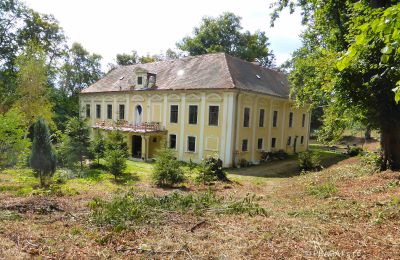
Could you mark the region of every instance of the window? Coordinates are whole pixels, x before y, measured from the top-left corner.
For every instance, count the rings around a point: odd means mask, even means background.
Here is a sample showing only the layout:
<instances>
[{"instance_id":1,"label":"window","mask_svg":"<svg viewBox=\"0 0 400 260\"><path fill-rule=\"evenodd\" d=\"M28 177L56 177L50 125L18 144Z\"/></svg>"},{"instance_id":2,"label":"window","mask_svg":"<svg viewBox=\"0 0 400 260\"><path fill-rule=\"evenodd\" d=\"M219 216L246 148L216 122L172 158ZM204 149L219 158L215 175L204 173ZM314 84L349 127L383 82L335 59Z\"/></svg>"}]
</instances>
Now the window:
<instances>
[{"instance_id":1,"label":"window","mask_svg":"<svg viewBox=\"0 0 400 260\"><path fill-rule=\"evenodd\" d=\"M153 137L152 142L156 143L157 141L157 137Z\"/></svg>"},{"instance_id":2,"label":"window","mask_svg":"<svg viewBox=\"0 0 400 260\"><path fill-rule=\"evenodd\" d=\"M219 107L220 106L209 106L209 125L212 126L218 126Z\"/></svg>"},{"instance_id":3,"label":"window","mask_svg":"<svg viewBox=\"0 0 400 260\"><path fill-rule=\"evenodd\" d=\"M293 112L290 112L289 115L289 127L292 127L293 125Z\"/></svg>"},{"instance_id":4,"label":"window","mask_svg":"<svg viewBox=\"0 0 400 260\"><path fill-rule=\"evenodd\" d=\"M271 143L271 148L275 148L276 146L276 138L272 138Z\"/></svg>"},{"instance_id":5,"label":"window","mask_svg":"<svg viewBox=\"0 0 400 260\"><path fill-rule=\"evenodd\" d=\"M288 146L291 145L291 136L289 136L288 139L287 144Z\"/></svg>"},{"instance_id":6,"label":"window","mask_svg":"<svg viewBox=\"0 0 400 260\"><path fill-rule=\"evenodd\" d=\"M125 116L125 107L122 103L120 106L119 104L119 118L120 120L124 120Z\"/></svg>"},{"instance_id":7,"label":"window","mask_svg":"<svg viewBox=\"0 0 400 260\"><path fill-rule=\"evenodd\" d=\"M305 119L306 115L304 113L302 116L302 127L305 127Z\"/></svg>"},{"instance_id":8,"label":"window","mask_svg":"<svg viewBox=\"0 0 400 260\"><path fill-rule=\"evenodd\" d=\"M178 123L178 105L171 105L170 110L170 123Z\"/></svg>"},{"instance_id":9,"label":"window","mask_svg":"<svg viewBox=\"0 0 400 260\"><path fill-rule=\"evenodd\" d=\"M197 124L197 112L198 108L197 105L189 105L189 122L187 123L192 124Z\"/></svg>"},{"instance_id":10,"label":"window","mask_svg":"<svg viewBox=\"0 0 400 260\"><path fill-rule=\"evenodd\" d=\"M107 106L107 119L112 119L112 106L113 105L109 104Z\"/></svg>"},{"instance_id":11,"label":"window","mask_svg":"<svg viewBox=\"0 0 400 260\"><path fill-rule=\"evenodd\" d=\"M257 148L260 150L262 150L263 146L263 139L261 138L258 139Z\"/></svg>"},{"instance_id":12,"label":"window","mask_svg":"<svg viewBox=\"0 0 400 260\"><path fill-rule=\"evenodd\" d=\"M242 144L242 151L248 151L248 140L247 139L243 139Z\"/></svg>"},{"instance_id":13,"label":"window","mask_svg":"<svg viewBox=\"0 0 400 260\"><path fill-rule=\"evenodd\" d=\"M142 85L143 81L143 77L141 76L140 75L137 79L137 83L138 85Z\"/></svg>"},{"instance_id":14,"label":"window","mask_svg":"<svg viewBox=\"0 0 400 260\"><path fill-rule=\"evenodd\" d=\"M259 114L259 127L264 127L264 117L265 111L264 109L260 109Z\"/></svg>"},{"instance_id":15,"label":"window","mask_svg":"<svg viewBox=\"0 0 400 260\"><path fill-rule=\"evenodd\" d=\"M98 104L96 106L96 118L99 119L101 118L101 106L102 105Z\"/></svg>"},{"instance_id":16,"label":"window","mask_svg":"<svg viewBox=\"0 0 400 260\"><path fill-rule=\"evenodd\" d=\"M303 144L304 142L304 136L301 136L301 140L300 143Z\"/></svg>"},{"instance_id":17,"label":"window","mask_svg":"<svg viewBox=\"0 0 400 260\"><path fill-rule=\"evenodd\" d=\"M86 118L90 118L90 104L86 104Z\"/></svg>"},{"instance_id":18,"label":"window","mask_svg":"<svg viewBox=\"0 0 400 260\"><path fill-rule=\"evenodd\" d=\"M196 138L192 136L188 136L188 147L187 147L189 152L195 152L196 142Z\"/></svg>"},{"instance_id":19,"label":"window","mask_svg":"<svg viewBox=\"0 0 400 260\"><path fill-rule=\"evenodd\" d=\"M250 108L244 108L244 116L243 127L249 127L250 115Z\"/></svg>"},{"instance_id":20,"label":"window","mask_svg":"<svg viewBox=\"0 0 400 260\"><path fill-rule=\"evenodd\" d=\"M274 111L273 114L273 127L277 127L278 112L279 111Z\"/></svg>"},{"instance_id":21,"label":"window","mask_svg":"<svg viewBox=\"0 0 400 260\"><path fill-rule=\"evenodd\" d=\"M170 142L169 143L169 148L172 149L176 149L176 135L174 134L170 134L169 137Z\"/></svg>"}]
</instances>

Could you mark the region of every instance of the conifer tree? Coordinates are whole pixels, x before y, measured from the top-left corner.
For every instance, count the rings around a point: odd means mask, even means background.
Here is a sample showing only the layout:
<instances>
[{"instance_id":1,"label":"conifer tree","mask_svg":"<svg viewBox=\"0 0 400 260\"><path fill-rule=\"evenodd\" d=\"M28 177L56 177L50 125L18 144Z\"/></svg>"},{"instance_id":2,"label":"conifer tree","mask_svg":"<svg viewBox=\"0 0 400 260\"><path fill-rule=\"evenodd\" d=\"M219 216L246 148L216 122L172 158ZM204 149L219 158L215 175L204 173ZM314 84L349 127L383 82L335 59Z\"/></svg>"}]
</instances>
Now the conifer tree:
<instances>
[{"instance_id":1,"label":"conifer tree","mask_svg":"<svg viewBox=\"0 0 400 260\"><path fill-rule=\"evenodd\" d=\"M37 121L34 126L34 136L31 153L30 160L30 165L34 172L36 176L40 179L40 183L41 187L45 186L45 179L52 176L56 169L56 157L53 151L50 138L49 129L43 118L39 117Z\"/></svg>"}]
</instances>

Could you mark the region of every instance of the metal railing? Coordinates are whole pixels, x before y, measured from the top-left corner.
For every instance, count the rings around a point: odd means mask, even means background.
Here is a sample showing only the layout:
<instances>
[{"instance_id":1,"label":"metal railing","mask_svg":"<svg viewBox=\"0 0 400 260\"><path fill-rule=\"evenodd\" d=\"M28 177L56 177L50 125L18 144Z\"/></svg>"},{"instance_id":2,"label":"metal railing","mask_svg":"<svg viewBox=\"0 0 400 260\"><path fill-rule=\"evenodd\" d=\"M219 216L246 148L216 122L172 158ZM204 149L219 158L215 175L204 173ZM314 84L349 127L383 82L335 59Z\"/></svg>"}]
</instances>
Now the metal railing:
<instances>
[{"instance_id":1,"label":"metal railing","mask_svg":"<svg viewBox=\"0 0 400 260\"><path fill-rule=\"evenodd\" d=\"M108 130L117 129L124 131L133 132L154 132L165 131L165 127L160 124L160 122L145 122L138 124L132 124L125 120L120 120L116 122L106 121L97 121L93 128L97 128L104 129Z\"/></svg>"}]
</instances>

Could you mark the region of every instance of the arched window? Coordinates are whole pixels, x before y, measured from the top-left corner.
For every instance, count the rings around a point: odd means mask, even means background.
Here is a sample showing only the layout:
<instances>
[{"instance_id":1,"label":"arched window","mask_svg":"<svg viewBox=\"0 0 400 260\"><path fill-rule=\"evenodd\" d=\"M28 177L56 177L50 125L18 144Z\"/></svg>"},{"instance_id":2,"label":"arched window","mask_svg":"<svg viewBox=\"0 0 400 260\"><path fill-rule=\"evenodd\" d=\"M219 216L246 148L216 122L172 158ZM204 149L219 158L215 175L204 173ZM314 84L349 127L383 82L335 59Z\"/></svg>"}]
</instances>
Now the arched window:
<instances>
[{"instance_id":1,"label":"arched window","mask_svg":"<svg viewBox=\"0 0 400 260\"><path fill-rule=\"evenodd\" d=\"M142 122L142 107L139 105L137 105L135 111L136 109L136 118L135 122L136 121L135 123L137 124L141 124Z\"/></svg>"}]
</instances>

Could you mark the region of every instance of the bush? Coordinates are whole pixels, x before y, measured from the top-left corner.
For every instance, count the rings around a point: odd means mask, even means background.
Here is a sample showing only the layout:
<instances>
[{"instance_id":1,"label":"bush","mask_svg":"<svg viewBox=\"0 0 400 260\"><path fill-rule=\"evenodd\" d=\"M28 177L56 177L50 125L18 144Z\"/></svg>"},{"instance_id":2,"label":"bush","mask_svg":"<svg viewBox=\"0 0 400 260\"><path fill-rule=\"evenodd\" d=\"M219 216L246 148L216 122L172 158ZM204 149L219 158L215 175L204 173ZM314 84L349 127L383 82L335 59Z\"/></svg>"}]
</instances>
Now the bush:
<instances>
[{"instance_id":1,"label":"bush","mask_svg":"<svg viewBox=\"0 0 400 260\"><path fill-rule=\"evenodd\" d=\"M122 150L107 150L106 153L105 157L106 165L111 174L113 174L115 179L123 174L123 172L126 168L127 167L126 160L127 160L125 152Z\"/></svg>"},{"instance_id":2,"label":"bush","mask_svg":"<svg viewBox=\"0 0 400 260\"><path fill-rule=\"evenodd\" d=\"M240 159L239 164L239 166L242 168L250 166L249 165L248 161L245 159Z\"/></svg>"},{"instance_id":3,"label":"bush","mask_svg":"<svg viewBox=\"0 0 400 260\"><path fill-rule=\"evenodd\" d=\"M378 171L380 168L382 164L383 160L383 158L381 154L376 152L367 152L363 154L362 161L363 165L370 167L371 167L373 172Z\"/></svg>"},{"instance_id":4,"label":"bush","mask_svg":"<svg viewBox=\"0 0 400 260\"><path fill-rule=\"evenodd\" d=\"M321 167L320 160L318 154L315 153L310 151L306 151L298 154L298 158L299 168L301 171L308 171L319 170Z\"/></svg>"},{"instance_id":5,"label":"bush","mask_svg":"<svg viewBox=\"0 0 400 260\"><path fill-rule=\"evenodd\" d=\"M164 149L160 151L159 150L153 172L152 177L154 181L157 186L172 186L179 183L183 182L185 179L184 171L182 170L180 162L176 159L174 150L169 149Z\"/></svg>"},{"instance_id":6,"label":"bush","mask_svg":"<svg viewBox=\"0 0 400 260\"><path fill-rule=\"evenodd\" d=\"M199 175L197 176L196 180L205 184L214 181L218 180L221 181L228 181L228 177L227 179L226 174L223 170L222 167L223 163L221 159L220 159L216 156L210 156L205 159L204 159L202 163L199 171Z\"/></svg>"},{"instance_id":7,"label":"bush","mask_svg":"<svg viewBox=\"0 0 400 260\"><path fill-rule=\"evenodd\" d=\"M347 152L350 157L352 157L357 156L363 152L363 149L360 147L350 147L352 148L348 148Z\"/></svg>"},{"instance_id":8,"label":"bush","mask_svg":"<svg viewBox=\"0 0 400 260\"><path fill-rule=\"evenodd\" d=\"M248 194L242 199L232 197L228 198L218 196L213 192L209 190L205 192L191 193L174 192L164 196L150 196L128 193L122 196L116 196L110 201L105 201L101 199L95 199L88 204L92 211L91 220L96 224L102 226L110 226L120 230L126 228L129 224L134 223L140 224L144 222L148 223L153 220L168 219L169 214L180 213L180 214L191 213L198 215L202 215L207 212L213 212L219 214L247 214L251 216L259 215L264 216L268 215L266 209L260 206L257 202L262 199L253 195Z\"/></svg>"}]
</instances>

